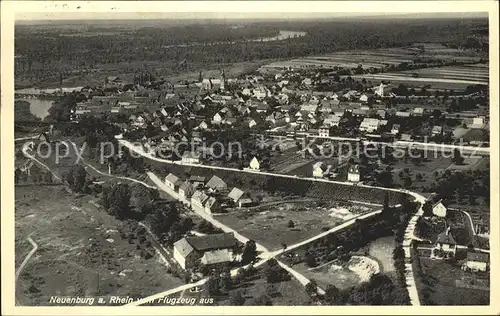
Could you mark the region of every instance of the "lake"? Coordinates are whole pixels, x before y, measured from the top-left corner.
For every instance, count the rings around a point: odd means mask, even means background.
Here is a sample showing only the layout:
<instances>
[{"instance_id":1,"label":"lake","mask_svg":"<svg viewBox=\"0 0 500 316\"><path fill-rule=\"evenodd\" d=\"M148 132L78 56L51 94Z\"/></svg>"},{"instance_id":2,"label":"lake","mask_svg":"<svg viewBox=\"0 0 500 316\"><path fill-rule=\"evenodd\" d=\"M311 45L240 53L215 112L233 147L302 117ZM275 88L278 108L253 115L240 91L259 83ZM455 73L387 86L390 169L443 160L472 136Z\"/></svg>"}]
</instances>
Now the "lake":
<instances>
[{"instance_id":1,"label":"lake","mask_svg":"<svg viewBox=\"0 0 500 316\"><path fill-rule=\"evenodd\" d=\"M84 87L63 87L63 88L49 88L45 89L31 88L27 88L19 89L15 90L15 94L29 94L33 95L44 94L52 94L56 92L60 92L61 90L62 89L62 92L70 93L74 91L79 91Z\"/></svg>"}]
</instances>

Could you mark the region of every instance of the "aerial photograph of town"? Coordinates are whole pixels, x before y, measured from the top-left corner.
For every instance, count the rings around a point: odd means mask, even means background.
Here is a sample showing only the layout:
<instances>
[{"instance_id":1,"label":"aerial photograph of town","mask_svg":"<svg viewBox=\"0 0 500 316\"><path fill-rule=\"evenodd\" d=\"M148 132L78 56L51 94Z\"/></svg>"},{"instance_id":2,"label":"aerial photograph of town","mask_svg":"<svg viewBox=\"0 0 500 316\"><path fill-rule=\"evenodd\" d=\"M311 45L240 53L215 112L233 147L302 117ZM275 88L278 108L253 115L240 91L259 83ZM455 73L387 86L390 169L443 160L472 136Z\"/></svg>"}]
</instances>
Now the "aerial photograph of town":
<instances>
[{"instance_id":1,"label":"aerial photograph of town","mask_svg":"<svg viewBox=\"0 0 500 316\"><path fill-rule=\"evenodd\" d=\"M356 16L329 15L289 18L262 15L251 18L192 13L181 18L154 15L135 18L15 19L14 63L15 306L294 306L387 305L408 306L443 305L490 305L490 31L488 13L442 14L393 13Z\"/></svg>"}]
</instances>

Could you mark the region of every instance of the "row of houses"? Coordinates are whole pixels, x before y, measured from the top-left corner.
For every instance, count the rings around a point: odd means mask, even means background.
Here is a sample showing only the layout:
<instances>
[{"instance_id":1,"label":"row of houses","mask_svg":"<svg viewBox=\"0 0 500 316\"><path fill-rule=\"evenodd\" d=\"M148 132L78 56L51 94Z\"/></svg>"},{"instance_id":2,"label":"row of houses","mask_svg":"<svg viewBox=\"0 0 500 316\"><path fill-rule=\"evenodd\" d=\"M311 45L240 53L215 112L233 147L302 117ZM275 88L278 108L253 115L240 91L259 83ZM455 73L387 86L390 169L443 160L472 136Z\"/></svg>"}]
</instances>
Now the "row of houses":
<instances>
[{"instance_id":1,"label":"row of houses","mask_svg":"<svg viewBox=\"0 0 500 316\"><path fill-rule=\"evenodd\" d=\"M192 176L188 179L182 180L177 176L170 172L165 178L165 185L171 190L177 194L179 200L198 211L202 211L210 215L217 213L223 210L225 206L236 205L240 207L251 205L253 201L245 192L235 187L229 191L226 183L219 177L214 175L207 182L205 177L197 176Z\"/></svg>"}]
</instances>

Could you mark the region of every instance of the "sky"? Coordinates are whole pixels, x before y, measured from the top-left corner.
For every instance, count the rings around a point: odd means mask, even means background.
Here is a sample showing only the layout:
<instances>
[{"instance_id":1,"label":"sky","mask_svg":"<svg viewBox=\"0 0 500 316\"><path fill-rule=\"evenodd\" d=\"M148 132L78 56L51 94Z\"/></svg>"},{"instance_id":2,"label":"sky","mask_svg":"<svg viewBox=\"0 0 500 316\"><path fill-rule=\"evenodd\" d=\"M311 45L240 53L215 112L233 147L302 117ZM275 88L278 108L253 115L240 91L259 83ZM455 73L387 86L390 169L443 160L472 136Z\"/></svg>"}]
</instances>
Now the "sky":
<instances>
[{"instance_id":1,"label":"sky","mask_svg":"<svg viewBox=\"0 0 500 316\"><path fill-rule=\"evenodd\" d=\"M405 16L412 15L416 17L424 17L428 14L435 16L437 10L439 16L463 16L478 15L473 11L480 11L482 1L475 2L465 1L305 1L159 1L122 1L118 2L108 1L71 1L67 2L59 1L18 1L15 5L15 20L119 20L138 19L261 19L342 18L374 16L384 17ZM428 12L424 14L416 12Z\"/></svg>"},{"instance_id":2,"label":"sky","mask_svg":"<svg viewBox=\"0 0 500 316\"><path fill-rule=\"evenodd\" d=\"M391 18L404 18L410 16L416 18L443 17L487 17L487 14L470 12L440 13L419 13L371 12L279 12L176 12L141 12L137 13L125 12L25 12L21 13L16 13L16 20L21 21L52 20L123 20L146 19L235 19L242 20L269 19L314 19L337 18L357 18L368 17Z\"/></svg>"}]
</instances>

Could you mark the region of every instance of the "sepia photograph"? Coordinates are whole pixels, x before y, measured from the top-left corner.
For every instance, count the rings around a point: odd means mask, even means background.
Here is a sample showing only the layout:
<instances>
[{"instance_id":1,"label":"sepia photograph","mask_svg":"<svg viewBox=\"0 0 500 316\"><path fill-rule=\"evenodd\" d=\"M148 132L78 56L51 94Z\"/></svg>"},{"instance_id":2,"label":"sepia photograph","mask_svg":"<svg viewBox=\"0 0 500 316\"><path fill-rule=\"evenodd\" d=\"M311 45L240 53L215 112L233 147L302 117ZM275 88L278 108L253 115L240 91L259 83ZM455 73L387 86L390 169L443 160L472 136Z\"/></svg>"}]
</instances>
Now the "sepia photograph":
<instances>
[{"instance_id":1,"label":"sepia photograph","mask_svg":"<svg viewBox=\"0 0 500 316\"><path fill-rule=\"evenodd\" d=\"M358 309L367 306L391 306L402 308L381 313L417 313L422 306L461 306L476 314L497 313L498 277L498 8L493 1L464 1L380 2L264 2L120 2L6 1L2 6L2 266L2 310L7 314L138 314L175 313L222 314L220 307L235 307L233 314L250 313L335 313L377 313L374 309ZM456 309L443 309L440 313L457 313ZM64 307L59 309L22 309Z\"/></svg>"}]
</instances>

